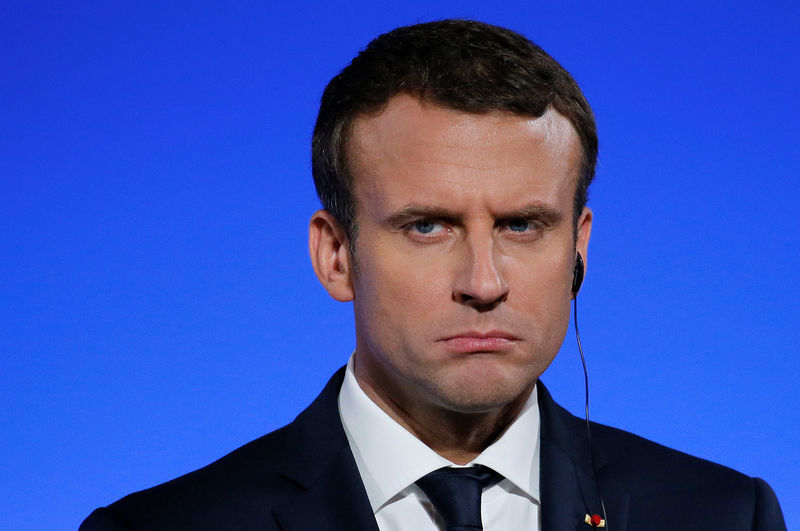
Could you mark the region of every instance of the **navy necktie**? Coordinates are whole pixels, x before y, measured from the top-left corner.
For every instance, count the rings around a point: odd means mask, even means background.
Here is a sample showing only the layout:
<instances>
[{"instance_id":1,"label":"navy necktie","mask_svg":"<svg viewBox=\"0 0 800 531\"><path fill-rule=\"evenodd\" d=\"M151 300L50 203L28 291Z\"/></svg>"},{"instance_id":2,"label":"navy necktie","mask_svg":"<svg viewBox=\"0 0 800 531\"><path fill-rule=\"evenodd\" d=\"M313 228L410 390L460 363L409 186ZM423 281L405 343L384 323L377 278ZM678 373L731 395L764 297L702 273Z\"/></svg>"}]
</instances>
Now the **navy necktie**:
<instances>
[{"instance_id":1,"label":"navy necktie","mask_svg":"<svg viewBox=\"0 0 800 531\"><path fill-rule=\"evenodd\" d=\"M419 479L416 483L425 493L444 522L447 531L470 531L483 530L481 519L481 499L482 491L500 481L502 476L490 469L481 465L464 468L455 468L447 467L436 470Z\"/></svg>"}]
</instances>

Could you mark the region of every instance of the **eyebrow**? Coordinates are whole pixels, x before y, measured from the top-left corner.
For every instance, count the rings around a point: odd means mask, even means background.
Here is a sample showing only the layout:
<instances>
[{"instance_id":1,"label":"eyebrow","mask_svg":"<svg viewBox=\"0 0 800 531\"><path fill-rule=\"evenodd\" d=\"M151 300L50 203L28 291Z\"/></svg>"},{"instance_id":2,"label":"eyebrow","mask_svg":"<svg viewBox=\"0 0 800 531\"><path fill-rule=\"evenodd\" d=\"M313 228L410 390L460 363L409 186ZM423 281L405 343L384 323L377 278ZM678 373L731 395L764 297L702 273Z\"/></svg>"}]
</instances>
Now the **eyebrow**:
<instances>
[{"instance_id":1,"label":"eyebrow","mask_svg":"<svg viewBox=\"0 0 800 531\"><path fill-rule=\"evenodd\" d=\"M500 217L502 219L512 219L516 218L527 219L535 219L541 223L546 227L551 227L556 225L563 220L563 216L561 212L544 204L536 203L526 206L519 210Z\"/></svg>"},{"instance_id":2,"label":"eyebrow","mask_svg":"<svg viewBox=\"0 0 800 531\"><path fill-rule=\"evenodd\" d=\"M421 205L409 205L396 212L389 215L383 219L382 224L392 227L402 225L416 219L436 219L458 223L463 221L464 215L446 208ZM563 219L563 215L558 211L546 205L539 203L534 203L521 208L497 214L493 217L498 220L521 219L531 219L537 221L547 228L557 225Z\"/></svg>"}]
</instances>

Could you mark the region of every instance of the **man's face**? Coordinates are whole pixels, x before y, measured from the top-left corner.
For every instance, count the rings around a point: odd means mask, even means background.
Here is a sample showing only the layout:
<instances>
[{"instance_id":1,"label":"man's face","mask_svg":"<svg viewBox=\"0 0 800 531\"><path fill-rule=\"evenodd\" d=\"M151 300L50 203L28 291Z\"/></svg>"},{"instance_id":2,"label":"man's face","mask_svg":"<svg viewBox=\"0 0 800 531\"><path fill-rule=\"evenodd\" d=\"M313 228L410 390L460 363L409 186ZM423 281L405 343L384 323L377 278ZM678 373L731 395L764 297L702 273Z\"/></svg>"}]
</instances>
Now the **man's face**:
<instances>
[{"instance_id":1,"label":"man's face","mask_svg":"<svg viewBox=\"0 0 800 531\"><path fill-rule=\"evenodd\" d=\"M581 144L570 122L552 109L536 120L503 113L472 115L423 102L409 96L396 96L381 113L357 119L347 149L357 205L357 273L351 273L356 324L356 373L362 386L413 416L414 407L431 407L466 413L491 411L507 405L527 393L558 352L567 328L576 243L573 234L573 200L581 156ZM586 208L578 222L577 248L585 257L592 213Z\"/></svg>"}]
</instances>

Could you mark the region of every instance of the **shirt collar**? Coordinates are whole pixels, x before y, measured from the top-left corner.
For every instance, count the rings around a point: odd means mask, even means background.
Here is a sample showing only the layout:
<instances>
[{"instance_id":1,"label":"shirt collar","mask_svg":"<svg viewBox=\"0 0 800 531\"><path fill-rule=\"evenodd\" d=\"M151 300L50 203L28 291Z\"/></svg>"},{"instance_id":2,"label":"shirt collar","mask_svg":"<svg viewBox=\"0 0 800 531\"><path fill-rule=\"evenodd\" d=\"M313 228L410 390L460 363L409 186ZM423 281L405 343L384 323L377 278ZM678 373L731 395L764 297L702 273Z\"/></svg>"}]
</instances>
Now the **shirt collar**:
<instances>
[{"instance_id":1,"label":"shirt collar","mask_svg":"<svg viewBox=\"0 0 800 531\"><path fill-rule=\"evenodd\" d=\"M528 399L520 412L498 439L477 456L473 463L484 465L496 471L537 502L540 501L539 495L540 461L540 417L536 387L535 386Z\"/></svg>"},{"instance_id":2,"label":"shirt collar","mask_svg":"<svg viewBox=\"0 0 800 531\"><path fill-rule=\"evenodd\" d=\"M394 497L421 477L439 468L454 464L437 454L394 420L370 399L356 381L351 355L338 401L341 420L374 513ZM534 500L539 501L539 440L540 418L535 388L520 413L499 438L482 452L471 464L481 464L489 467L501 474Z\"/></svg>"}]
</instances>

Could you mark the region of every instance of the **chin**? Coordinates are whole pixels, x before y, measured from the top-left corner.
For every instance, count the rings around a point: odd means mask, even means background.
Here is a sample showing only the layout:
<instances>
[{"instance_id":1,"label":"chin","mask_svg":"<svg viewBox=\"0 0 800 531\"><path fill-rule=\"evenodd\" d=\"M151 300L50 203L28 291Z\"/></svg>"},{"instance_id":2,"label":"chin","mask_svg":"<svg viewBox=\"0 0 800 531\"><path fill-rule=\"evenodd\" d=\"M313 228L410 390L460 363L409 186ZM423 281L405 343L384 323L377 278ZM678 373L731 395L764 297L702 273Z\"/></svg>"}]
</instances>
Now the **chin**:
<instances>
[{"instance_id":1,"label":"chin","mask_svg":"<svg viewBox=\"0 0 800 531\"><path fill-rule=\"evenodd\" d=\"M519 400L522 395L526 397L538 378L530 374L518 375L514 378L492 378L482 374L473 373L460 378L454 378L448 381L445 386L439 386L437 394L438 402L445 408L454 412L467 413L485 413L501 409Z\"/></svg>"},{"instance_id":2,"label":"chin","mask_svg":"<svg viewBox=\"0 0 800 531\"><path fill-rule=\"evenodd\" d=\"M522 393L515 395L503 395L481 396L470 395L466 396L451 396L440 398L440 405L445 409L456 413L469 414L481 414L499 411L507 407L519 399Z\"/></svg>"}]
</instances>

